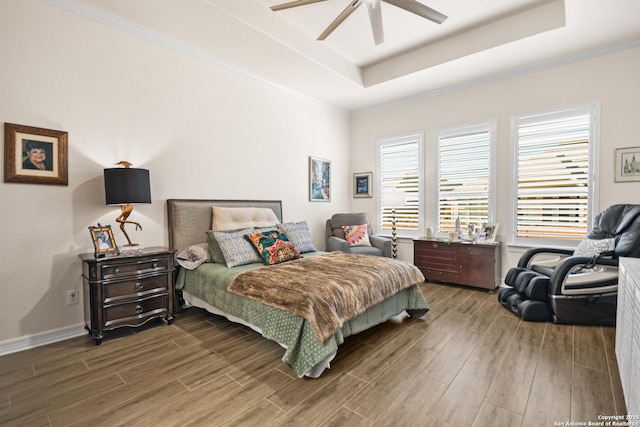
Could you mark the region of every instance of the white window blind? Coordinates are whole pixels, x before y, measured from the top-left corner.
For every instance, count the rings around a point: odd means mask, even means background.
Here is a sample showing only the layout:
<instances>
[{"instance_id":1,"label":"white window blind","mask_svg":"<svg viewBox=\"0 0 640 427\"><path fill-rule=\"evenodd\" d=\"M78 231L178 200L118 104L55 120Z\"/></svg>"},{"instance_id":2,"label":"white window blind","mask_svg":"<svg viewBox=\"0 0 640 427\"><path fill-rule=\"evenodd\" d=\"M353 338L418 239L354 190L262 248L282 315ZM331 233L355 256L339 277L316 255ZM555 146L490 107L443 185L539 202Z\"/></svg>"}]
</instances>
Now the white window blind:
<instances>
[{"instance_id":1,"label":"white window blind","mask_svg":"<svg viewBox=\"0 0 640 427\"><path fill-rule=\"evenodd\" d=\"M515 119L516 167L517 196L515 202L515 239L539 239L559 241L584 239L590 224L589 218L591 193L589 184L593 175L590 159L594 136L593 125L595 118L595 107L589 106L558 112L518 117Z\"/></svg>"},{"instance_id":2,"label":"white window blind","mask_svg":"<svg viewBox=\"0 0 640 427\"><path fill-rule=\"evenodd\" d=\"M401 207L396 207L396 227L398 231L403 230L409 232L418 232L421 227L420 221L421 207L420 199L422 178L421 174L422 138L421 134L404 137L379 141L378 152L378 180L379 196L384 192L397 190L405 192L406 205ZM383 230L391 230L391 217L392 207L381 207L381 197L378 197L378 208L380 223Z\"/></svg>"},{"instance_id":3,"label":"white window blind","mask_svg":"<svg viewBox=\"0 0 640 427\"><path fill-rule=\"evenodd\" d=\"M463 231L467 229L468 224L480 225L484 222L489 222L492 205L492 175L491 171L492 151L492 143L494 139L495 127L490 123L474 126L457 128L436 133L438 145L438 229L444 231L455 229L455 221L459 216Z\"/></svg>"}]
</instances>

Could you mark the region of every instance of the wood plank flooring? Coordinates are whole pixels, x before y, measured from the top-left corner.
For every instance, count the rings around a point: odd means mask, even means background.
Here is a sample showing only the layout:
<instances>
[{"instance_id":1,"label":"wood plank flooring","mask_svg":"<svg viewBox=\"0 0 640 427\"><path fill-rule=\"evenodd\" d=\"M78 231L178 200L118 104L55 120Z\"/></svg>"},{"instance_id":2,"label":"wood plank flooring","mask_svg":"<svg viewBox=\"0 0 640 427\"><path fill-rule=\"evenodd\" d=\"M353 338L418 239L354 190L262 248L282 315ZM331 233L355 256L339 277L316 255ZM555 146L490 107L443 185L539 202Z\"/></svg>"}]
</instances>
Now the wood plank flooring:
<instances>
[{"instance_id":1,"label":"wood plank flooring","mask_svg":"<svg viewBox=\"0 0 640 427\"><path fill-rule=\"evenodd\" d=\"M400 316L363 333L348 338L331 367L319 379L297 379L281 360L283 349L250 330L192 307L178 314L172 326L159 322L140 329L123 329L110 333L99 347L85 336L0 358L0 425L7 426L150 426L388 426L521 427L555 426L568 421L598 421L598 415L626 414L615 355L615 328L545 324L521 321L499 305L496 295L484 291L424 282L422 289L432 309L420 322Z\"/></svg>"}]
</instances>

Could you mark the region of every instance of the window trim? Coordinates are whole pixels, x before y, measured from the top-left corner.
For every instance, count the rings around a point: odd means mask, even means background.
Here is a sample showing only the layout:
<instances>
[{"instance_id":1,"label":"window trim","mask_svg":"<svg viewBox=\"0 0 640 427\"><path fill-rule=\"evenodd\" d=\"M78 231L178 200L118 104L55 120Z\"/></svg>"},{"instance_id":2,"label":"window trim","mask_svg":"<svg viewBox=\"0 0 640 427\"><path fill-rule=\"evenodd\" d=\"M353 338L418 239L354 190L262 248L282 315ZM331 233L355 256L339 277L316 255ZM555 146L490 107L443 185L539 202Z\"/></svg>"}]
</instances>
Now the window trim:
<instances>
[{"instance_id":1,"label":"window trim","mask_svg":"<svg viewBox=\"0 0 640 427\"><path fill-rule=\"evenodd\" d=\"M588 187L587 230L591 230L595 216L599 213L599 195L597 178L599 174L600 140L599 136L600 104L596 102L559 108L549 109L527 113L523 113L511 116L510 135L511 164L510 173L510 215L508 241L509 246L525 248L538 247L575 248L579 242L574 240L552 239L537 239L517 237L517 210L518 188L517 176L518 168L518 125L524 123L538 121L545 116L556 118L564 116L571 116L581 113L590 114L589 145L589 166Z\"/></svg>"},{"instance_id":2,"label":"window trim","mask_svg":"<svg viewBox=\"0 0 640 427\"><path fill-rule=\"evenodd\" d=\"M391 236L391 230L383 229L382 216L382 180L380 151L383 145L401 144L416 141L418 145L418 230L414 231L402 229L397 229L397 238L414 238L422 236L425 225L424 213L425 209L424 196L424 134L421 132L413 132L397 136L380 138L376 142L375 192L376 214L376 220L378 224L378 234L387 236Z\"/></svg>"}]
</instances>

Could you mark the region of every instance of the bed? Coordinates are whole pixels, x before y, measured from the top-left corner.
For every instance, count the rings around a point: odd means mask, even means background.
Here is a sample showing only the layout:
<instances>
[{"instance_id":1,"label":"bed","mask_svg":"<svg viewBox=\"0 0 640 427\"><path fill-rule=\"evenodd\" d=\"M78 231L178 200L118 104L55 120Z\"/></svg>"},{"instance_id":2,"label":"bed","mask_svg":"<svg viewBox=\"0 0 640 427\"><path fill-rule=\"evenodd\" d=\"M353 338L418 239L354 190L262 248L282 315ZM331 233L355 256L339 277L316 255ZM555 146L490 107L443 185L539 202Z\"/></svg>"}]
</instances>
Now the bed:
<instances>
[{"instance_id":1,"label":"bed","mask_svg":"<svg viewBox=\"0 0 640 427\"><path fill-rule=\"evenodd\" d=\"M281 201L172 199L167 201L170 249L177 251L180 267L175 286L185 304L202 308L212 313L249 327L285 348L282 359L298 376L317 377L329 366L346 337L373 327L403 312L415 319L421 318L430 309L418 286L425 278L419 270L409 263L365 255L355 255L317 251L310 241L306 222L288 223L283 221ZM362 281L374 282L379 279L378 267L372 268L374 262L387 264L393 271L393 278L383 282L403 282L399 291L386 289L391 295L383 295L377 290L386 286L365 286L360 298L342 297L356 314L347 318L332 319L335 310L321 310L317 317L309 317L305 306L296 301L287 305L280 300L280 295L314 292L342 286L356 288L355 279L348 282L339 268L350 269L349 278L356 275L352 270L364 270ZM250 233L265 236L274 228L287 231L292 243L285 253L291 253L290 247L301 248L298 259L266 266L267 257L260 257L262 246L256 246L259 261L227 265L219 256L211 244L229 245L241 243L229 236L244 232L247 227L253 230L264 230ZM278 298L272 298L276 287L290 278L295 282L296 274L304 274L304 285L299 281L292 292L279 290ZM368 307L361 307L360 300L372 299ZM260 284L268 285L264 291L256 290ZM363 261L368 268L356 268ZM227 260L235 256L226 251ZM234 218L226 218L231 213Z\"/></svg>"}]
</instances>

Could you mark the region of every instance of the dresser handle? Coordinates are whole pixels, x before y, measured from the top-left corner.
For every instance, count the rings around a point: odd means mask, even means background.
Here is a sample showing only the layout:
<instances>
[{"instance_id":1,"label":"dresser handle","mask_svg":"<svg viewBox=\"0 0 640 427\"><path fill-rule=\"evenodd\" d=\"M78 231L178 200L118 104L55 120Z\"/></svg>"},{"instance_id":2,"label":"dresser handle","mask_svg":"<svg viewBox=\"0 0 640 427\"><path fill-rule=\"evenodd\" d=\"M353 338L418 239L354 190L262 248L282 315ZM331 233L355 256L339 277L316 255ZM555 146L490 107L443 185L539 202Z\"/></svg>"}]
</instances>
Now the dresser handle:
<instances>
[{"instance_id":1,"label":"dresser handle","mask_svg":"<svg viewBox=\"0 0 640 427\"><path fill-rule=\"evenodd\" d=\"M114 274L118 274L120 271L120 269L118 268L114 268Z\"/></svg>"},{"instance_id":2,"label":"dresser handle","mask_svg":"<svg viewBox=\"0 0 640 427\"><path fill-rule=\"evenodd\" d=\"M153 262L155 263L152 263L152 268L154 268L154 269L158 267L158 263L157 262Z\"/></svg>"},{"instance_id":3,"label":"dresser handle","mask_svg":"<svg viewBox=\"0 0 640 427\"><path fill-rule=\"evenodd\" d=\"M134 310L135 314L138 314L142 313L144 309L143 308L141 305L137 305Z\"/></svg>"},{"instance_id":4,"label":"dresser handle","mask_svg":"<svg viewBox=\"0 0 640 427\"><path fill-rule=\"evenodd\" d=\"M137 282L135 285L135 290L139 292L143 290L143 284L141 282Z\"/></svg>"}]
</instances>

